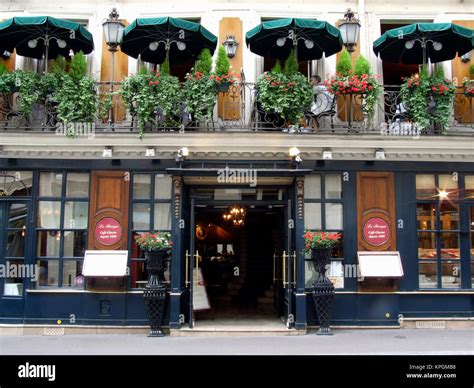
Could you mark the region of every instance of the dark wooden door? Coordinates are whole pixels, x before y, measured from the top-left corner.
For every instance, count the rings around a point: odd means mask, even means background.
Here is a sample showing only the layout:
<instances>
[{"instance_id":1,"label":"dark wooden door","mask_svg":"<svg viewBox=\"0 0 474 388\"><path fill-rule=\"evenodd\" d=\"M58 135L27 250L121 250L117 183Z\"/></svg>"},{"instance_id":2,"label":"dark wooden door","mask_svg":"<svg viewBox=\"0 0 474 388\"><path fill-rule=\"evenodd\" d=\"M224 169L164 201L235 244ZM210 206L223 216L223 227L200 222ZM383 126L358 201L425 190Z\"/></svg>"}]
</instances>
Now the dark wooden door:
<instances>
[{"instance_id":1,"label":"dark wooden door","mask_svg":"<svg viewBox=\"0 0 474 388\"><path fill-rule=\"evenodd\" d=\"M92 174L89 236L88 245L88 249L93 250L113 250L117 249L128 250L128 224L129 202L130 176L129 172L121 171L93 171Z\"/></svg>"}]
</instances>

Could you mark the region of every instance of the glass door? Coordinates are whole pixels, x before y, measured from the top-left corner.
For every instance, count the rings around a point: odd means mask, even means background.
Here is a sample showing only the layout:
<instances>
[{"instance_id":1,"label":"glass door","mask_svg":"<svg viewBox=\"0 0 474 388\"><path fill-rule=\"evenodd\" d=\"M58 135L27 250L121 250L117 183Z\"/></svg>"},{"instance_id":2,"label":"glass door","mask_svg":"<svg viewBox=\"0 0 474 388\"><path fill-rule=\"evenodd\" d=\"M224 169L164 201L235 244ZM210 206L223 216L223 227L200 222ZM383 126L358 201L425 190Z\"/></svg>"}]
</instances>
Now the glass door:
<instances>
[{"instance_id":1,"label":"glass door","mask_svg":"<svg viewBox=\"0 0 474 388\"><path fill-rule=\"evenodd\" d=\"M295 265L296 255L293 249L294 220L292 218L292 201L288 199L285 211L283 234L284 236L282 259L282 268L283 306L283 314L282 318L288 328L294 327L293 297L294 289L296 284L295 273Z\"/></svg>"},{"instance_id":2,"label":"glass door","mask_svg":"<svg viewBox=\"0 0 474 388\"><path fill-rule=\"evenodd\" d=\"M3 274L0 278L0 311L6 316L13 317L22 315L23 311L23 300L25 285L29 280L35 280L37 277L35 265L25 263L27 247L27 230L29 211L28 201L5 201L0 203L0 263Z\"/></svg>"},{"instance_id":3,"label":"glass door","mask_svg":"<svg viewBox=\"0 0 474 388\"><path fill-rule=\"evenodd\" d=\"M471 280L471 288L474 288L474 205L470 205L472 206L469 206L469 223L470 227L469 228L470 250L470 258Z\"/></svg>"}]
</instances>

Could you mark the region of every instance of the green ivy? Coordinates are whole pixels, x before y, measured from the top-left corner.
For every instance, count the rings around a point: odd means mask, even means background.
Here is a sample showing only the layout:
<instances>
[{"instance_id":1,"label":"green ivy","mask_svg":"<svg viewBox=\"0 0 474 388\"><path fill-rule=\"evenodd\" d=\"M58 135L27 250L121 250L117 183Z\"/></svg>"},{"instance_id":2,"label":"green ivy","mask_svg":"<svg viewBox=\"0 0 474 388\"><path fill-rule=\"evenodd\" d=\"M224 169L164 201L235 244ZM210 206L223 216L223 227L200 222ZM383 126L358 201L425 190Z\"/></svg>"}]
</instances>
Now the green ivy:
<instances>
[{"instance_id":1,"label":"green ivy","mask_svg":"<svg viewBox=\"0 0 474 388\"><path fill-rule=\"evenodd\" d=\"M183 91L183 96L188 112L194 115L195 120L199 120L204 117L209 121L212 117L213 109L216 102L216 90L215 81L210 78L209 74L203 74L202 72L196 71L197 72L187 75Z\"/></svg>"}]
</instances>

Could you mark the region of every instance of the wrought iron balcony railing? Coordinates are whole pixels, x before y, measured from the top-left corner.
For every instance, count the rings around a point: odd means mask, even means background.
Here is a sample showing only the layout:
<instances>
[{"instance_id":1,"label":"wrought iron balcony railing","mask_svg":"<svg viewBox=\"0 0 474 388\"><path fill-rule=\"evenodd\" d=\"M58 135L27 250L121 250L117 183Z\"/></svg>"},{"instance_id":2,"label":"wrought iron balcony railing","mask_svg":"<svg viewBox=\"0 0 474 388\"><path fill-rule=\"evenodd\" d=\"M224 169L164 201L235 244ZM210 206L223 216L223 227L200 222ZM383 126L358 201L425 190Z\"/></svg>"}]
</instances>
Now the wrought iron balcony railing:
<instances>
[{"instance_id":1,"label":"wrought iron balcony railing","mask_svg":"<svg viewBox=\"0 0 474 388\"><path fill-rule=\"evenodd\" d=\"M232 86L227 93L216 93L216 103L211 119L196 120L188 112L184 103L179 107L178 112L174 117L164 117L160 108L156 107L154 118L145 124L144 132L201 131L269 131L289 133L336 134L365 134L394 136L447 135L474 136L474 98L464 95L462 87L456 89L448 128L443 130L435 123L421 130L412 123L409 108L404 105L400 95L400 87L393 85L383 85L377 103L374 120L369 120L363 105L363 95L358 94L342 96L335 96L326 92L315 95L314 102L311 108L303 111L299 122L291 124L273 112L264 112L258 101L255 84L245 82ZM59 121L56 110L57 102L47 98L34 104L32 114L24 115L18 111L18 92L9 94L0 94L0 130L11 131L57 131ZM97 112L93 125L94 130L98 132L138 132L136 107L126 105L120 94L120 83L97 83L98 100L104 99L110 91L118 92L112 96L112 108L108 114Z\"/></svg>"}]
</instances>

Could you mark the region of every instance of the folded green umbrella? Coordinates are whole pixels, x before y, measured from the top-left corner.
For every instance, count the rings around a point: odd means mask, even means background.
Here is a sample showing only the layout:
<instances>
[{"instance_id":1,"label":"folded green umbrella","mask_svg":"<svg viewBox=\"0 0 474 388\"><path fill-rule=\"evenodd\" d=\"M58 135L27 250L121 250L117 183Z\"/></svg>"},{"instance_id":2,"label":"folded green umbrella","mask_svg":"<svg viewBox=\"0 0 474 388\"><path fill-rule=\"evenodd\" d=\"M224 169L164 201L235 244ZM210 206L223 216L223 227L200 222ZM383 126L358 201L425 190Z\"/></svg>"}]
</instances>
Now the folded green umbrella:
<instances>
[{"instance_id":1,"label":"folded green umbrella","mask_svg":"<svg viewBox=\"0 0 474 388\"><path fill-rule=\"evenodd\" d=\"M373 43L373 50L375 54L380 56L381 59L387 61L408 64L425 64L428 60L432 63L435 63L453 59L456 55L461 56L470 51L474 48L474 30L459 25L448 23L418 23L388 30Z\"/></svg>"},{"instance_id":2,"label":"folded green umbrella","mask_svg":"<svg viewBox=\"0 0 474 388\"><path fill-rule=\"evenodd\" d=\"M78 23L46 16L36 16L34 17L13 17L0 23L0 49L12 52L16 49L16 53L23 56L40 59L44 57L47 59L53 59L60 55L64 56L68 56L70 51L77 52L81 51L85 54L89 54L93 51L94 47L93 39L91 33L84 27Z\"/></svg>"},{"instance_id":3,"label":"folded green umbrella","mask_svg":"<svg viewBox=\"0 0 474 388\"><path fill-rule=\"evenodd\" d=\"M279 59L286 59L289 55L292 49L296 48L298 60L308 60L319 59L324 55L328 57L342 50L343 42L339 29L324 21L320 21L312 19L288 18L264 22L260 24L246 33L246 41L247 45L252 52L261 56L268 56Z\"/></svg>"},{"instance_id":4,"label":"folded green umbrella","mask_svg":"<svg viewBox=\"0 0 474 388\"><path fill-rule=\"evenodd\" d=\"M141 18L137 19L125 28L123 38L121 45L121 51L135 58L139 56L144 61L157 64L162 64L168 54L172 62L178 63L186 60L190 57L197 58L202 49L207 48L213 53L217 45L217 37L199 24L181 19L168 17L163 17L159 18Z\"/></svg>"}]
</instances>

